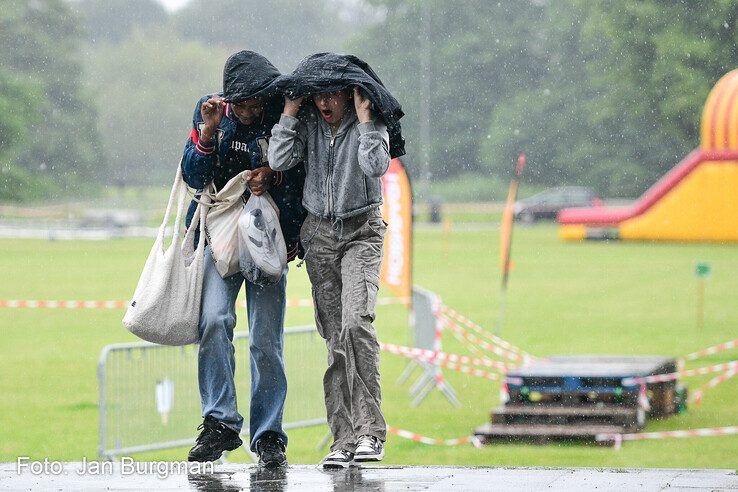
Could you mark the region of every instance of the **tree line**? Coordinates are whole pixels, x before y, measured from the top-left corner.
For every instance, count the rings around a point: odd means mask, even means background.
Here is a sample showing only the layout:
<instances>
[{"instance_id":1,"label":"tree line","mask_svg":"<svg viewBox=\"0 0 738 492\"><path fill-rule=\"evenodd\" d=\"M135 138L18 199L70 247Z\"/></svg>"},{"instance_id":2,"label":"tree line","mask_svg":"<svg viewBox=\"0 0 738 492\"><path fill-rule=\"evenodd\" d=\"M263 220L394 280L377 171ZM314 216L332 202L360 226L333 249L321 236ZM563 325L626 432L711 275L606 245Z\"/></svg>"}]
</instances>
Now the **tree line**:
<instances>
[{"instance_id":1,"label":"tree line","mask_svg":"<svg viewBox=\"0 0 738 492\"><path fill-rule=\"evenodd\" d=\"M0 201L63 197L88 192L101 185L166 184L173 175L198 96L220 89L223 62L231 52L249 48L267 55L283 72L292 69L302 56L318 51L347 51L367 60L402 103L407 115L403 120L408 152L405 164L416 177L440 180L464 174L507 178L517 153L526 151L529 164L525 179L540 185L585 184L608 196L635 196L698 144L701 108L711 87L738 60L738 4L730 0L657 0L598 2L579 0L466 0L458 3L439 0L367 0L360 2L317 0L308 7L301 0L276 0L268 4L255 0L193 1L171 15L153 0L8 0L0 14L0 40L6 49L0 51Z\"/></svg>"}]
</instances>

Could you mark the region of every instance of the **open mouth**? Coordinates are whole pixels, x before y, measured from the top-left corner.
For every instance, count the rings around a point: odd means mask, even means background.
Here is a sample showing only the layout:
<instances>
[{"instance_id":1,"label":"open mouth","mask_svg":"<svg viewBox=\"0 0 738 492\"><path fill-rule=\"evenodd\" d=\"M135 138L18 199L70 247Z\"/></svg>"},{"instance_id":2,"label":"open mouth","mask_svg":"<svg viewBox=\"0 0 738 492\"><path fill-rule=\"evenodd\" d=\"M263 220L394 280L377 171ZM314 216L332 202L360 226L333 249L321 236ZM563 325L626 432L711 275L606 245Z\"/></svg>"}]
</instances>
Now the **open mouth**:
<instances>
[{"instance_id":1,"label":"open mouth","mask_svg":"<svg viewBox=\"0 0 738 492\"><path fill-rule=\"evenodd\" d=\"M322 108L321 113L324 117L326 120L330 120L332 117L332 110L328 109L323 109Z\"/></svg>"}]
</instances>

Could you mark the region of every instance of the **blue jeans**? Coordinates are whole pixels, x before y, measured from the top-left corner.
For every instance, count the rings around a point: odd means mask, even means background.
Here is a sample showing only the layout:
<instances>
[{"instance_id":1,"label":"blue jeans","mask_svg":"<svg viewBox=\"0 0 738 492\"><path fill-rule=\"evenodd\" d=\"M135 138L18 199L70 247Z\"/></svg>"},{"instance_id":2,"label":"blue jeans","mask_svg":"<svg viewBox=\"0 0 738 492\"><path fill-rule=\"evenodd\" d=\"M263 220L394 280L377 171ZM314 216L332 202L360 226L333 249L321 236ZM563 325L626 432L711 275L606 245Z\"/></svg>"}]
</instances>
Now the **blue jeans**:
<instances>
[{"instance_id":1,"label":"blue jeans","mask_svg":"<svg viewBox=\"0 0 738 492\"><path fill-rule=\"evenodd\" d=\"M263 287L249 282L239 273L223 279L218 272L212 259L209 247L206 247L201 311L199 328L200 340L198 359L198 375L203 417L211 416L240 434L244 419L238 412L234 377L236 365L233 338L236 322L235 303L242 284L246 283L247 310L249 329L251 384L250 419L250 449L255 450L255 444L266 431L276 432L286 444L287 437L282 428L282 418L287 389L283 358L283 340L285 305L286 276L277 284Z\"/></svg>"}]
</instances>

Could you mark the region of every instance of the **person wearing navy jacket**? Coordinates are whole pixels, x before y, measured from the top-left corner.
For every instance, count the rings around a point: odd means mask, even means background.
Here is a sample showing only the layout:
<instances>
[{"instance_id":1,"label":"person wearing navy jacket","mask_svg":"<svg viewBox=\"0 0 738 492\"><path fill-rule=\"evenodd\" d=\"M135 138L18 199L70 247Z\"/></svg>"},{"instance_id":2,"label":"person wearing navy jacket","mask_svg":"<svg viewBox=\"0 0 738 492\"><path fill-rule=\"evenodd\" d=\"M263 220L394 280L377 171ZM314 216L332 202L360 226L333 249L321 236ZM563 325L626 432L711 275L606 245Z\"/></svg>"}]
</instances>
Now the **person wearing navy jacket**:
<instances>
[{"instance_id":1,"label":"person wearing navy jacket","mask_svg":"<svg viewBox=\"0 0 738 492\"><path fill-rule=\"evenodd\" d=\"M250 419L249 423L250 449L259 455L259 463L270 468L285 465L287 437L282 427L282 417L287 388L283 359L283 340L286 279L282 278L278 284L262 286L249 282L240 273L221 279L207 246L199 331L198 375L203 418L197 442L188 455L190 461L216 461L222 453L242 446L240 435L244 419L238 412L234 379L235 365L233 333L236 323L235 302L242 284L246 284L247 311L249 328L251 384ZM183 177L186 183L200 192L211 181L219 190L233 177L247 169L252 171L248 183L251 193L258 195L269 192L280 210L280 223L287 247L289 260L295 259L300 249L299 232L306 213L301 204L305 173L303 165L282 173L270 169L267 156L271 129L278 120L282 111L282 101L271 86L280 73L266 58L252 51L241 51L231 56L224 65L223 92L204 96L196 104L190 134L185 146L182 162ZM197 205L194 199L187 214L186 224L188 228Z\"/></svg>"}]
</instances>

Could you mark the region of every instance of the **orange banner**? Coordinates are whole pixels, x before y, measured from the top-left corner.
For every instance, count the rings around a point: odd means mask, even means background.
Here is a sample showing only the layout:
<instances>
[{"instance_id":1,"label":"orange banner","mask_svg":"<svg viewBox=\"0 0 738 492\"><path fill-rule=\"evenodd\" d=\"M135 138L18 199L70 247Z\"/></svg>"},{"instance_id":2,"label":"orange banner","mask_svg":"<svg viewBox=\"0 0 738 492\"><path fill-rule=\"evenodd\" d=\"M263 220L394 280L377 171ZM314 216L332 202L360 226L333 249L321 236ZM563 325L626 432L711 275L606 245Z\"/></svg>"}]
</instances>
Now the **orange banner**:
<instances>
[{"instance_id":1,"label":"orange banner","mask_svg":"<svg viewBox=\"0 0 738 492\"><path fill-rule=\"evenodd\" d=\"M511 239L514 216L514 205L516 198L518 184L516 180L510 184L506 205L502 217L500 225L500 248L501 256L500 260L502 272L509 271L510 253Z\"/></svg>"},{"instance_id":2,"label":"orange banner","mask_svg":"<svg viewBox=\"0 0 738 492\"><path fill-rule=\"evenodd\" d=\"M411 275L412 243L412 197L409 179L399 159L395 158L390 163L389 169L382 178L383 190L383 199L382 212L384 219L388 224L387 231L384 241L384 256L381 269L381 280L394 294L408 304L410 300L412 283Z\"/></svg>"},{"instance_id":3,"label":"orange banner","mask_svg":"<svg viewBox=\"0 0 738 492\"><path fill-rule=\"evenodd\" d=\"M503 285L506 284L508 275L511 267L510 253L514 218L514 207L517 197L517 193L519 180L526 163L526 158L525 154L520 154L517 161L515 171L515 176L511 181L505 209L503 213L500 225L500 251L501 257L500 259L503 276Z\"/></svg>"}]
</instances>

